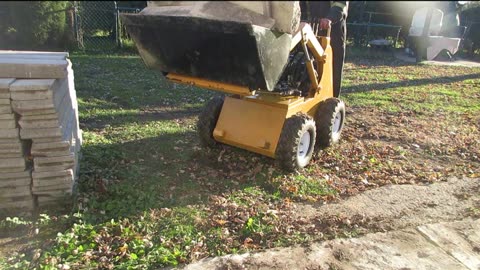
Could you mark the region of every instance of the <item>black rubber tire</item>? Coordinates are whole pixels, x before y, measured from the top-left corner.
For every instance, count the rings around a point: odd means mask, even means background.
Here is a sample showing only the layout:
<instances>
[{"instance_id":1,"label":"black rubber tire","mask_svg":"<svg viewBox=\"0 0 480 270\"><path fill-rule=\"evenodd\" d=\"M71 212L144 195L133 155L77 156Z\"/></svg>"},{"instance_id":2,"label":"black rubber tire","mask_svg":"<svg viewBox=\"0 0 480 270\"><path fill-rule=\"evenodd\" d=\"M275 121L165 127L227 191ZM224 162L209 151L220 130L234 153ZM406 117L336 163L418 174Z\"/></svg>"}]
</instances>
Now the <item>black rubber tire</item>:
<instances>
[{"instance_id":1,"label":"black rubber tire","mask_svg":"<svg viewBox=\"0 0 480 270\"><path fill-rule=\"evenodd\" d=\"M279 167L286 171L302 170L310 161L313 156L316 136L316 132L315 121L309 116L303 113L299 113L285 120L276 151L275 157ZM305 158L299 159L297 152L303 132L310 132L310 145Z\"/></svg>"},{"instance_id":2,"label":"black rubber tire","mask_svg":"<svg viewBox=\"0 0 480 270\"><path fill-rule=\"evenodd\" d=\"M345 106L344 102L337 98L330 98L321 102L318 106L317 110L315 114L315 118L317 134L316 141L316 150L317 152L324 148L325 148L337 143L340 139L342 130L345 123ZM338 113L341 115L341 123L338 132L333 131L335 119Z\"/></svg>"},{"instance_id":3,"label":"black rubber tire","mask_svg":"<svg viewBox=\"0 0 480 270\"><path fill-rule=\"evenodd\" d=\"M215 140L213 136L213 132L217 123L224 101L224 97L215 97L209 101L205 106L203 110L199 116L197 124L197 130L201 145L206 147L214 148L220 144Z\"/></svg>"}]
</instances>

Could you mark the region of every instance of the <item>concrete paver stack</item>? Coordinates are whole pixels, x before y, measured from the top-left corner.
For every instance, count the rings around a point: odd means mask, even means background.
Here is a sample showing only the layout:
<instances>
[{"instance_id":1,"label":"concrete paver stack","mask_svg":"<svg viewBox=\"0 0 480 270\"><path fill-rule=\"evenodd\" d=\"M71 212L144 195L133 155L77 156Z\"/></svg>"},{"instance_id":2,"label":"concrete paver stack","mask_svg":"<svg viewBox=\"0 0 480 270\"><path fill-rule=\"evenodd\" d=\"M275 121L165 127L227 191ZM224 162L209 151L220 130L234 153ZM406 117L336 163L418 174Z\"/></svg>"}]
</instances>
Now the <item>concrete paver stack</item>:
<instances>
[{"instance_id":1,"label":"concrete paver stack","mask_svg":"<svg viewBox=\"0 0 480 270\"><path fill-rule=\"evenodd\" d=\"M70 195L78 173L80 148L82 139L78 121L78 108L71 64L66 53L32 52L0 51L0 175L0 210L15 210L11 208L32 209L36 206L42 206L65 199L65 195Z\"/></svg>"}]
</instances>

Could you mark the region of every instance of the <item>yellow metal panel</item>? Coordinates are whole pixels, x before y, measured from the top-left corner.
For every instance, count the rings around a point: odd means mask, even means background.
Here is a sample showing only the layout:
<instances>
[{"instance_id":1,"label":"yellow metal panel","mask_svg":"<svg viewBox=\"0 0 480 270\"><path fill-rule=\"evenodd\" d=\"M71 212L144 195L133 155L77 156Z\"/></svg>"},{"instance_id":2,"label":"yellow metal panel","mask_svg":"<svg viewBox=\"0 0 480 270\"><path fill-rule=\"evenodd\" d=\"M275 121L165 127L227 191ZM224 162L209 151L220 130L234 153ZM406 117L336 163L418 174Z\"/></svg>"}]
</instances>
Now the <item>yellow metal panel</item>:
<instances>
[{"instance_id":1,"label":"yellow metal panel","mask_svg":"<svg viewBox=\"0 0 480 270\"><path fill-rule=\"evenodd\" d=\"M210 89L213 90L227 93L231 94L235 94L243 96L251 95L253 93L248 87L244 87L236 85L209 80L188 76L170 73L166 77L170 80L179 83L187 84Z\"/></svg>"},{"instance_id":2,"label":"yellow metal panel","mask_svg":"<svg viewBox=\"0 0 480 270\"><path fill-rule=\"evenodd\" d=\"M271 157L274 157L279 138L282 130L287 111L287 108L283 108L266 104L259 103L247 98L241 99L226 97L215 129L213 135L217 141Z\"/></svg>"}]
</instances>

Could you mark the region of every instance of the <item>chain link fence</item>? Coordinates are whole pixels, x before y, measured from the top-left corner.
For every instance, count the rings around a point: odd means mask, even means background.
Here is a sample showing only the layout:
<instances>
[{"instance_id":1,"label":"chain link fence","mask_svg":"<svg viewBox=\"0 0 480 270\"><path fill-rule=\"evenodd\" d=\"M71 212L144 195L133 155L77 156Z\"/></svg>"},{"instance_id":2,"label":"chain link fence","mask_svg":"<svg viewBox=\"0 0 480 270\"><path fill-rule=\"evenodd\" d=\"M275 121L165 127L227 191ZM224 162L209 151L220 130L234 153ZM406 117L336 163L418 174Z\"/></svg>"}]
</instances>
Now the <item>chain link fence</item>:
<instances>
[{"instance_id":1,"label":"chain link fence","mask_svg":"<svg viewBox=\"0 0 480 270\"><path fill-rule=\"evenodd\" d=\"M139 8L119 7L118 4L122 2L110 1L73 1L75 24L74 30L77 43L79 49L90 52L108 52L116 50L123 47L134 47L133 42L126 31L120 20L120 13L137 13L142 10Z\"/></svg>"}]
</instances>

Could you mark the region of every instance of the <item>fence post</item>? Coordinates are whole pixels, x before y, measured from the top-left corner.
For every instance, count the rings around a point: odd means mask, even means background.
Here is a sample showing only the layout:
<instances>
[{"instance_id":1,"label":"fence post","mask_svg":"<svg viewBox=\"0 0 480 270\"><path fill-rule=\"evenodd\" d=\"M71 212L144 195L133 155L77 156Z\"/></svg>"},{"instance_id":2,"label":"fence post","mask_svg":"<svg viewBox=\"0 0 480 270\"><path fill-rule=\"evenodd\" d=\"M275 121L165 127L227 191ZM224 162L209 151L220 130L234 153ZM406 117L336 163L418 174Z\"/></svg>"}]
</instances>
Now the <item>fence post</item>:
<instances>
[{"instance_id":1,"label":"fence post","mask_svg":"<svg viewBox=\"0 0 480 270\"><path fill-rule=\"evenodd\" d=\"M119 9L117 3L117 1L114 1L115 13L115 35L117 47L121 47L122 46L119 32Z\"/></svg>"},{"instance_id":2,"label":"fence post","mask_svg":"<svg viewBox=\"0 0 480 270\"><path fill-rule=\"evenodd\" d=\"M78 15L79 17L78 10L78 5L77 1L73 1L73 16L74 32L74 36L76 43L77 48L81 49L83 47L81 43L82 43L80 37L79 28L79 24Z\"/></svg>"}]
</instances>

